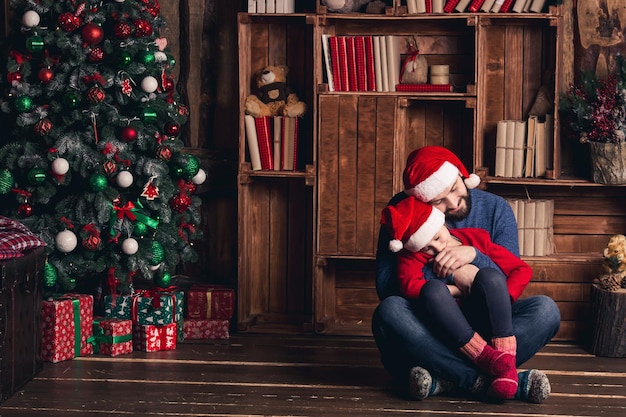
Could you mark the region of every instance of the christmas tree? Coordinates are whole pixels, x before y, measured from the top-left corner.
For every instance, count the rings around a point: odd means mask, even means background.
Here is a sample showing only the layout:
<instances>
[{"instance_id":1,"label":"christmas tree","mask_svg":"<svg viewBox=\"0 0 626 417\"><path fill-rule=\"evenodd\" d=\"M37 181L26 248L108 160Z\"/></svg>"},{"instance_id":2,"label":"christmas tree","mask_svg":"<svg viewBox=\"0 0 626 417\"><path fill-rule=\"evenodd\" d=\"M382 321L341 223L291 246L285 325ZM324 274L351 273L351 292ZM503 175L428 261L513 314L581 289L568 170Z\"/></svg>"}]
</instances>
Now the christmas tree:
<instances>
[{"instance_id":1,"label":"christmas tree","mask_svg":"<svg viewBox=\"0 0 626 417\"><path fill-rule=\"evenodd\" d=\"M167 39L161 36L166 25L157 0L12 0L13 33L7 41L7 62L1 107L6 119L0 151L0 212L23 223L46 242L48 258L44 272L45 284L50 291L70 290L86 280L105 284L107 292L132 290L133 280L141 279L162 287L168 286L177 265L197 259L191 242L199 237L199 198L193 194L206 177L196 157L184 152L179 133L188 116L188 108L180 102L173 77L175 62L167 46Z\"/></svg>"}]
</instances>

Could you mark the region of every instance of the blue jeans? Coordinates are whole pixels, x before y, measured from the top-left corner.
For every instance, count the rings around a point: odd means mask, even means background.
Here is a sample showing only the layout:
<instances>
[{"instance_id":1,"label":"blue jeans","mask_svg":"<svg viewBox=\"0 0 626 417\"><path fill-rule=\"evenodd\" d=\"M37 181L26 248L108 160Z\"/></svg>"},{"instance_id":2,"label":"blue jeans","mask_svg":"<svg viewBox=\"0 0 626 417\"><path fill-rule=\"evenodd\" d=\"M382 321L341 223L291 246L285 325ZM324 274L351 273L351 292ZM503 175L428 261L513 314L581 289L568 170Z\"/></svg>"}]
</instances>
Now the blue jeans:
<instances>
[{"instance_id":1,"label":"blue jeans","mask_svg":"<svg viewBox=\"0 0 626 417\"><path fill-rule=\"evenodd\" d=\"M472 389L480 373L471 361L457 349L443 342L430 331L418 317L419 308L416 303L395 294L383 299L374 312L372 323L372 331L381 356L382 363L388 372L401 384L407 384L409 371L412 367L420 366L428 370L435 376L453 383L460 388L468 391ZM519 366L536 354L557 333L560 323L560 312L555 302L547 296L539 295L519 300L512 304L512 316L513 332L517 340L517 365Z\"/></svg>"}]
</instances>

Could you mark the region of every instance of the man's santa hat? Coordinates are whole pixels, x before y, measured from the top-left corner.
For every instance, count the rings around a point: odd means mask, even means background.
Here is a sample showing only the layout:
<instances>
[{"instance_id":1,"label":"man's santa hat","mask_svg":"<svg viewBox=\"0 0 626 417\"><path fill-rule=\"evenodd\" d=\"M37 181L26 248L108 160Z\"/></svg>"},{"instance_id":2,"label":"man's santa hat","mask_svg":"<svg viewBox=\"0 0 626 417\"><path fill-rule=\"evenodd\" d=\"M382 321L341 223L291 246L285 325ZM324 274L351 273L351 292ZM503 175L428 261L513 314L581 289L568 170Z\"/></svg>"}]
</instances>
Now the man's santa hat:
<instances>
[{"instance_id":1,"label":"man's santa hat","mask_svg":"<svg viewBox=\"0 0 626 417\"><path fill-rule=\"evenodd\" d=\"M456 155L444 147L436 146L427 146L418 149L412 152L407 159L406 167L403 173L403 180L406 194L413 196L424 202L429 202L440 194L450 189L456 180L459 174L463 177L464 182L468 189L476 188L480 182L480 177L475 174L470 174Z\"/></svg>"},{"instance_id":2,"label":"man's santa hat","mask_svg":"<svg viewBox=\"0 0 626 417\"><path fill-rule=\"evenodd\" d=\"M444 224L445 220L444 213L437 209L412 197L409 197L402 200L395 205L386 206L383 210L382 214L381 223L387 230L393 239L389 243L389 249L393 252L398 252L403 248L413 252L418 252L428 244Z\"/></svg>"}]
</instances>

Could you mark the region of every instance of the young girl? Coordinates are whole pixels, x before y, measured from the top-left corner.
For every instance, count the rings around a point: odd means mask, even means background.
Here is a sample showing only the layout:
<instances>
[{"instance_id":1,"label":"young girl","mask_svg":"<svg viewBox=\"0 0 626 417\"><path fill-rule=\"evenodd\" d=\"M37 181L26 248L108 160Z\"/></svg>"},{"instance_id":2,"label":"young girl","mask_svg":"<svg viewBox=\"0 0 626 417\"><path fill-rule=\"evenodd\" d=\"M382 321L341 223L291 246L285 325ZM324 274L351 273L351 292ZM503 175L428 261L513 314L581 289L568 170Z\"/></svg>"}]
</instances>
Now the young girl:
<instances>
[{"instance_id":1,"label":"young girl","mask_svg":"<svg viewBox=\"0 0 626 417\"><path fill-rule=\"evenodd\" d=\"M504 399L513 398L517 389L516 351L517 343L513 334L511 305L522 293L532 276L532 270L528 265L503 247L492 242L488 233L484 229L466 228L447 230L444 213L429 205L411 197L398 202L395 206L388 206L383 210L381 223L393 238L389 245L390 250L398 253L398 274L402 293L406 298L417 300L420 311L438 335L456 347L482 371L492 376L491 391L498 397ZM478 268L468 265L454 272L451 276L443 278L435 276L429 261L438 256L445 256L446 249L461 245L471 246L488 256L498 268ZM470 284L462 289L455 285L458 273L467 283L468 275Z\"/></svg>"}]
</instances>

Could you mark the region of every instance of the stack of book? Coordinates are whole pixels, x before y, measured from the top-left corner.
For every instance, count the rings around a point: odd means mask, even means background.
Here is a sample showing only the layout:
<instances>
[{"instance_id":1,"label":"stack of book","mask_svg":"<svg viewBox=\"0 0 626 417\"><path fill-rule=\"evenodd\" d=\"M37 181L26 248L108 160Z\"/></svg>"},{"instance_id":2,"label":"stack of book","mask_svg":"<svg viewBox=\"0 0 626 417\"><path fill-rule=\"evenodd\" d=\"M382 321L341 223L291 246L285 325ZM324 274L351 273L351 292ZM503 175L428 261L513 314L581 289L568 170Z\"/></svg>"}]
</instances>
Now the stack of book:
<instances>
[{"instance_id":1,"label":"stack of book","mask_svg":"<svg viewBox=\"0 0 626 417\"><path fill-rule=\"evenodd\" d=\"M546 0L406 0L408 14L441 13L475 13L479 12L492 13L507 13L511 12L518 13L539 13L543 12L546 5Z\"/></svg>"},{"instance_id":2,"label":"stack of book","mask_svg":"<svg viewBox=\"0 0 626 417\"><path fill-rule=\"evenodd\" d=\"M496 134L495 176L516 178L527 177L544 177L548 169L552 169L553 131L553 116L549 114L542 119L534 115L530 115L527 120L502 120L498 122Z\"/></svg>"},{"instance_id":3,"label":"stack of book","mask_svg":"<svg viewBox=\"0 0 626 417\"><path fill-rule=\"evenodd\" d=\"M276 171L285 170L293 170L297 169L298 156L298 143L299 119L285 116L265 117L254 117L250 115L245 115L244 117L246 136L249 154L252 170L272 170Z\"/></svg>"},{"instance_id":4,"label":"stack of book","mask_svg":"<svg viewBox=\"0 0 626 417\"><path fill-rule=\"evenodd\" d=\"M248 13L291 13L295 13L295 0L248 0Z\"/></svg>"},{"instance_id":5,"label":"stack of book","mask_svg":"<svg viewBox=\"0 0 626 417\"><path fill-rule=\"evenodd\" d=\"M553 232L554 200L511 199L507 200L513 211L517 221L520 253L523 256L546 256L554 253Z\"/></svg>"}]
</instances>

